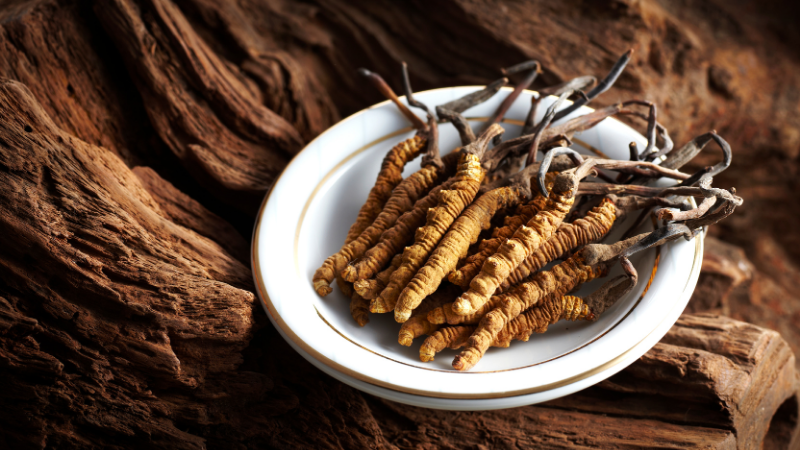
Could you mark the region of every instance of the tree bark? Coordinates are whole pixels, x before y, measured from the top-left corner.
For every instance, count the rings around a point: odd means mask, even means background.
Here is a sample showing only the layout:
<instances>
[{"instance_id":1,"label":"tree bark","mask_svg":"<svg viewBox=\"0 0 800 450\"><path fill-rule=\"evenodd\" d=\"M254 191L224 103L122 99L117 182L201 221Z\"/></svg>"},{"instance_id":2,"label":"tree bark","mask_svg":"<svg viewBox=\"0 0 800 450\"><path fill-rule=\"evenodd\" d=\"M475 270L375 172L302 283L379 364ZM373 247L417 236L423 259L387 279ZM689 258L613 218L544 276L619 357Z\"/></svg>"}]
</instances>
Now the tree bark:
<instances>
[{"instance_id":1,"label":"tree bark","mask_svg":"<svg viewBox=\"0 0 800 450\"><path fill-rule=\"evenodd\" d=\"M381 400L375 408L391 426L383 431L399 448L420 448L426 445L441 448L466 448L481 445L494 448L756 448L763 442L773 420L773 433L780 434L782 419L791 429L797 444L797 374L793 352L777 333L715 315L683 315L662 341L638 361L620 373L586 390L544 404L509 410L475 413L454 413L404 406ZM791 413L787 419L774 414L784 402ZM790 443L787 437L781 445Z\"/></svg>"},{"instance_id":2,"label":"tree bark","mask_svg":"<svg viewBox=\"0 0 800 450\"><path fill-rule=\"evenodd\" d=\"M786 2L530 1L501 4L479 1L412 2L315 0L301 2L252 0L17 0L0 5L0 271L0 447L296 448L527 447L579 448L680 447L741 448L798 446L796 363L790 347L800 351L797 251L798 236L790 228L799 210L793 194L797 185L799 63L793 52L800 40ZM362 394L321 374L288 347L255 303L247 255L253 211L277 175L301 146L342 117L383 99L354 75L358 66L379 70L393 86L399 86L399 61L408 61L415 89L484 83L499 76L499 68L535 57L545 69L534 88L586 74L601 76L626 49L635 48L635 60L598 106L641 96L660 105L659 116L678 145L714 127L734 146L734 164L719 180L737 187L746 205L713 233L744 247L753 263L728 244L709 241L702 279L689 310L721 312L778 328L790 342L763 328L714 316L685 315L661 343L628 369L594 387L547 404L487 413L454 413L407 407ZM698 164L711 164L718 156L710 151Z\"/></svg>"}]
</instances>

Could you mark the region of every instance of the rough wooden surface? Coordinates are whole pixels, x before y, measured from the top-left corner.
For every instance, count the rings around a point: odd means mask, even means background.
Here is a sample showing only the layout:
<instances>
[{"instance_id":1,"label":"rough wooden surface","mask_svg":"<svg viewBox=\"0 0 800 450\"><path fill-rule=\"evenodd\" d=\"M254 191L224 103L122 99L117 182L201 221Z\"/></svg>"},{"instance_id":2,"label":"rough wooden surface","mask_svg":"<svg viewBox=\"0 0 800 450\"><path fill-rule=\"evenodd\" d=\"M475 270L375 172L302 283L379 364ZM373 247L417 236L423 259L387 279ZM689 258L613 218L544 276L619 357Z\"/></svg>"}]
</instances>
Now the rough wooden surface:
<instances>
[{"instance_id":1,"label":"rough wooden surface","mask_svg":"<svg viewBox=\"0 0 800 450\"><path fill-rule=\"evenodd\" d=\"M415 1L265 0L14 0L0 6L0 268L0 447L295 448L514 448L518 447L587 448L673 447L736 448L799 446L794 352L800 351L799 240L792 227L799 208L792 195L798 188L800 63L794 50L800 42L791 2L651 1L519 1L498 5L478 0ZM544 405L485 413L449 413L399 405L359 393L325 376L288 348L255 303L246 256L254 206L293 153L336 120L381 99L353 74L360 65L380 70L397 86L399 61L408 60L416 89L485 82L496 77L500 68L533 57L545 68L537 87L583 74L603 74L618 55L633 46L636 58L614 89L599 99L598 105L643 96L660 104L659 116L678 144L715 127L734 146L734 164L719 181L736 186L747 202L736 215L711 232L732 244L709 240L700 283L689 310L720 313L778 330L788 341L760 327L713 316L685 315L665 339L632 367L594 387ZM719 157L711 151L699 163L708 164Z\"/></svg>"},{"instance_id":2,"label":"rough wooden surface","mask_svg":"<svg viewBox=\"0 0 800 450\"><path fill-rule=\"evenodd\" d=\"M392 442L402 448L419 448L428 445L438 448L474 448L479 445L496 448L757 448L764 439L775 411L787 400L796 408L797 375L794 356L786 343L777 333L748 324L713 315L684 315L659 344L626 370L584 391L540 405L495 412L469 413L451 413L404 406L385 401L379 403L414 426L402 428L396 417L389 421L394 427L383 431Z\"/></svg>"}]
</instances>

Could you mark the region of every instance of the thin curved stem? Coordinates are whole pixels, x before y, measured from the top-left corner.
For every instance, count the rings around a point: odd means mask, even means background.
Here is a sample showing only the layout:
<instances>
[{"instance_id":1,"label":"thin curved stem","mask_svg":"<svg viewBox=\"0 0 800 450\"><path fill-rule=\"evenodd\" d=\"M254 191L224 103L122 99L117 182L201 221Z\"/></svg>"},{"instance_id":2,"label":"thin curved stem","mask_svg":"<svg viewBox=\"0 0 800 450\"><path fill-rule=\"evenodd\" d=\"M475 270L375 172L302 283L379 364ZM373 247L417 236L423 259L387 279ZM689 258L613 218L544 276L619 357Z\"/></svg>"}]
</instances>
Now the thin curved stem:
<instances>
[{"instance_id":1,"label":"thin curved stem","mask_svg":"<svg viewBox=\"0 0 800 450\"><path fill-rule=\"evenodd\" d=\"M358 69L358 73L370 80L370 81L379 91L385 97L393 102L404 116L410 121L415 129L420 130L425 130L427 127L426 123L412 112L406 105L402 103L394 92L381 76L364 68Z\"/></svg>"},{"instance_id":2,"label":"thin curved stem","mask_svg":"<svg viewBox=\"0 0 800 450\"><path fill-rule=\"evenodd\" d=\"M633 48L624 53L612 68L606 77L602 80L587 94L586 98L578 99L574 103L563 110L557 113L553 120L556 121L570 114L586 104L607 90L612 86L629 62L633 52Z\"/></svg>"}]
</instances>

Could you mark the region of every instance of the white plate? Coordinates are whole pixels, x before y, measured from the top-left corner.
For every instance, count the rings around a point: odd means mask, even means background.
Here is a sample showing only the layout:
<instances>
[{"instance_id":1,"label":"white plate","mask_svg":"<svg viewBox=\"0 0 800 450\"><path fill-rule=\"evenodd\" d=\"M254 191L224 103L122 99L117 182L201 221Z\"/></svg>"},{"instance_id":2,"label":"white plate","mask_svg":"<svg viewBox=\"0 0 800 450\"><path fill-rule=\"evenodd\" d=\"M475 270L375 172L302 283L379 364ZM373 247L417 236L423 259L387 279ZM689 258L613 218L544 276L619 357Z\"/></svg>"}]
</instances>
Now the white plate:
<instances>
[{"instance_id":1,"label":"white plate","mask_svg":"<svg viewBox=\"0 0 800 450\"><path fill-rule=\"evenodd\" d=\"M691 296L699 274L702 257L702 239L675 241L658 249L639 254L633 261L640 273L640 284L594 322L555 323L546 334L532 336L529 342L514 342L508 349L490 349L478 365L469 372L456 372L449 366L456 351L445 351L429 364L418 360L419 338L411 348L397 344L398 328L392 314L370 315L370 324L360 329L350 316L349 301L337 290L323 299L314 292L309 279L325 258L339 249L348 229L374 181L383 156L394 144L414 134L392 103L384 102L347 118L315 139L291 162L268 195L258 215L253 241L253 270L259 297L273 324L296 350L318 367L347 384L379 396L415 405L449 409L494 409L536 403L572 393L604 379L632 363L658 341L675 322ZM628 143L635 140L644 149L645 139L636 131L613 119L607 119L596 127L576 137L577 149L587 153L600 152L618 160L628 158ZM510 109L503 124L508 138L517 136L534 93L526 90ZM480 87L457 87L421 92L415 96L432 107L465 95ZM476 128L512 90L505 88L493 99L466 112L466 116ZM451 124L440 126L440 146L444 152L457 146L458 136ZM605 280L586 284L577 295L589 294ZM545 98L539 109L541 115L554 98ZM592 112L584 106L567 118ZM418 161L406 167L406 175L419 167Z\"/></svg>"}]
</instances>

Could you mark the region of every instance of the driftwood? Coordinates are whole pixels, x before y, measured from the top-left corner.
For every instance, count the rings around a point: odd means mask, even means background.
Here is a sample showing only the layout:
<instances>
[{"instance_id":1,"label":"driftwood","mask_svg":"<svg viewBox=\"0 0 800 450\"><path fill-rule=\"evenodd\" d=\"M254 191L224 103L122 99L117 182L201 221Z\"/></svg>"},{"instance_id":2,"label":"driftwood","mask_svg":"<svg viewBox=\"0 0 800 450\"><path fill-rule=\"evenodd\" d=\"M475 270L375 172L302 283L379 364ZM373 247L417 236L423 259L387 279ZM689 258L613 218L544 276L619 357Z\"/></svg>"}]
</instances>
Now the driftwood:
<instances>
[{"instance_id":1,"label":"driftwood","mask_svg":"<svg viewBox=\"0 0 800 450\"><path fill-rule=\"evenodd\" d=\"M403 406L380 400L381 407L393 411L386 434L400 448L416 448L423 445L448 448L470 447L481 444L493 448L689 448L740 449L758 448L768 432L775 434L779 449L794 438L794 445L800 444L797 423L797 374L794 356L786 343L777 333L723 317L707 315L684 315L659 344L622 372L584 391L543 404L513 410L458 414ZM397 426L405 423L416 425L403 429Z\"/></svg>"},{"instance_id":2,"label":"driftwood","mask_svg":"<svg viewBox=\"0 0 800 450\"><path fill-rule=\"evenodd\" d=\"M779 448L798 445L796 361L785 341L773 331L715 316L685 315L661 343L630 368L590 389L543 405L484 413L450 413L398 405L360 393L320 373L286 345L255 302L247 256L253 209L292 155L334 121L381 99L353 74L360 65L381 70L395 87L398 62L408 60L416 89L462 84L481 84L498 77L498 68L535 57L545 68L534 88L584 74L603 74L617 55L634 46L636 60L598 105L640 95L665 106L659 116L678 144L714 127L737 149L734 165L723 175L746 197L761 197L717 232L755 255L754 265L741 264L743 256L725 245L708 244L703 277L689 310L711 310L776 327L800 351L795 315L798 235L781 228L798 214L791 188L797 170L798 62L791 52L800 40L778 5L718 4L714 2L524 2L505 4L444 0L434 8L424 2L312 0L305 2L246 0L16 0L0 4L0 383L0 448L80 447L223 448L527 447L596 448L654 447Z\"/></svg>"}]
</instances>

